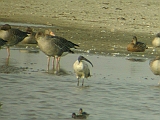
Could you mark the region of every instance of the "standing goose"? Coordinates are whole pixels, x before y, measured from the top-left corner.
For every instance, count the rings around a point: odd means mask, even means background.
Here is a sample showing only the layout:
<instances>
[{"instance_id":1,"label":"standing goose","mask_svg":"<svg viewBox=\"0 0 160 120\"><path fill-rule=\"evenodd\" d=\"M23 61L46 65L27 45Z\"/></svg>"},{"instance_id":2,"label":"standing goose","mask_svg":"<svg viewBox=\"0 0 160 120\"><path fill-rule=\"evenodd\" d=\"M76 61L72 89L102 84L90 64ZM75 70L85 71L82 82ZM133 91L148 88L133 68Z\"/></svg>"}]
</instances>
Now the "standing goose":
<instances>
[{"instance_id":1,"label":"standing goose","mask_svg":"<svg viewBox=\"0 0 160 120\"><path fill-rule=\"evenodd\" d=\"M90 74L90 70L88 65L85 61L89 62L92 66L93 68L93 65L89 60L82 56L79 56L77 61L75 61L74 65L73 63L73 68L75 73L78 80L77 86L79 86L79 79L82 78L83 78L82 85L83 87L84 82L84 78L87 78L91 76Z\"/></svg>"},{"instance_id":2,"label":"standing goose","mask_svg":"<svg viewBox=\"0 0 160 120\"><path fill-rule=\"evenodd\" d=\"M7 41L6 45L7 47L8 56L10 56L10 51L9 47L17 44L21 41L26 37L28 36L28 33L26 32L24 32L18 29L10 28L12 27L8 24L6 24L2 26L0 32L0 38Z\"/></svg>"},{"instance_id":3,"label":"standing goose","mask_svg":"<svg viewBox=\"0 0 160 120\"><path fill-rule=\"evenodd\" d=\"M141 42L139 42L138 43L137 38L136 36L133 36L133 38L130 44L127 45L127 50L133 52L144 52L146 48L147 50L148 47L145 46L147 45Z\"/></svg>"},{"instance_id":4,"label":"standing goose","mask_svg":"<svg viewBox=\"0 0 160 120\"><path fill-rule=\"evenodd\" d=\"M55 36L54 32L50 29L46 29L45 32L45 34L53 36ZM48 71L49 69L50 57L48 55ZM52 62L52 66L54 69L54 64L55 58L54 56Z\"/></svg>"},{"instance_id":5,"label":"standing goose","mask_svg":"<svg viewBox=\"0 0 160 120\"><path fill-rule=\"evenodd\" d=\"M50 57L55 57L56 59L56 63L57 61L56 65L57 70L59 68L57 68L59 66L60 58L64 52L73 53L74 53L71 49L71 48L75 48L75 50L77 45L79 48L79 45L72 43L74 42L69 41L64 38L57 36L53 36L46 34L43 32L38 32L36 35L36 39L39 47L42 52L43 52L49 57L48 62L48 71L49 69L49 63Z\"/></svg>"}]
</instances>

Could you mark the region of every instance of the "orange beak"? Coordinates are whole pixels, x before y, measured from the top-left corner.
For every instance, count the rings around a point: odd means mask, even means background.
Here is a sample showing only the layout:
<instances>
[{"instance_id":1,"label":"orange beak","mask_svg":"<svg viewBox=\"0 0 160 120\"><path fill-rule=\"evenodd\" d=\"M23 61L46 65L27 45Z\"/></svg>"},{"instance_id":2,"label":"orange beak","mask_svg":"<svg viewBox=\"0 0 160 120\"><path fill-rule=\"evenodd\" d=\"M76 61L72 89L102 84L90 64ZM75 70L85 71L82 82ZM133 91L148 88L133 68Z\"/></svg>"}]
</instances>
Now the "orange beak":
<instances>
[{"instance_id":1,"label":"orange beak","mask_svg":"<svg viewBox=\"0 0 160 120\"><path fill-rule=\"evenodd\" d=\"M51 36L55 36L55 35L51 30L50 34Z\"/></svg>"}]
</instances>

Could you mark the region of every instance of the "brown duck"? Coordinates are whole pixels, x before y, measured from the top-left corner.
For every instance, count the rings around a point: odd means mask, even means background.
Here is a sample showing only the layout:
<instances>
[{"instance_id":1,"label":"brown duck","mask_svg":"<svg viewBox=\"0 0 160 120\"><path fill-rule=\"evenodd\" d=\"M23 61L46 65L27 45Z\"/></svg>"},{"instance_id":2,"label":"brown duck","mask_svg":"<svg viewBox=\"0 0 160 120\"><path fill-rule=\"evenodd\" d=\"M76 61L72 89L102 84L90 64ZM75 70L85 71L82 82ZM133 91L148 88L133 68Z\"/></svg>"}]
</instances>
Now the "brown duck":
<instances>
[{"instance_id":1,"label":"brown duck","mask_svg":"<svg viewBox=\"0 0 160 120\"><path fill-rule=\"evenodd\" d=\"M137 37L135 36L133 36L133 38L130 44L127 45L127 50L133 52L144 52L146 48L147 50L148 48L145 43L139 42L137 41Z\"/></svg>"}]
</instances>

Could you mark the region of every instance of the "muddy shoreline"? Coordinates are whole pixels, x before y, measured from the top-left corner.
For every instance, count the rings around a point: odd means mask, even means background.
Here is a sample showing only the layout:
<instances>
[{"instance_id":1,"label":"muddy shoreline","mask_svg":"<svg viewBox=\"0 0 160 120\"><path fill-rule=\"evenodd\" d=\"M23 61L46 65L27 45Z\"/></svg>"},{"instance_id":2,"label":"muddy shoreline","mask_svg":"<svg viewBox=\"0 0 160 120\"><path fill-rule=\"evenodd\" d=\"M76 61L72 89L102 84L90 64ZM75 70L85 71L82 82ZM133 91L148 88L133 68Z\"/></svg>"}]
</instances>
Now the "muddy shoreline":
<instances>
[{"instance_id":1,"label":"muddy shoreline","mask_svg":"<svg viewBox=\"0 0 160 120\"><path fill-rule=\"evenodd\" d=\"M103 54L118 53L133 54L126 51L126 47L128 43L132 40L133 35L137 36L138 40L142 42L146 43L149 48L146 52L142 53L147 55L158 54L158 50L156 48L156 53L151 43L159 29L158 26L160 26L158 21L160 19L158 15L159 10L158 6L159 4L158 0L151 2L144 1L138 2L138 0L133 1L129 1L125 0L120 2L111 1L107 2L103 0L97 2L93 2L92 0L85 2L79 0L75 1L71 1L55 0L53 5L53 1L49 0L45 1L41 0L37 1L31 1L25 0L23 1L17 0L8 2L4 1L0 1L2 5L0 19L1 22L25 23L30 24L35 24L48 25L45 27L32 27L35 32L46 29L49 27L54 31L56 35L61 36L76 43L80 45L80 49L86 52L90 53ZM16 27L25 30L26 26L16 25L12 27Z\"/></svg>"}]
</instances>

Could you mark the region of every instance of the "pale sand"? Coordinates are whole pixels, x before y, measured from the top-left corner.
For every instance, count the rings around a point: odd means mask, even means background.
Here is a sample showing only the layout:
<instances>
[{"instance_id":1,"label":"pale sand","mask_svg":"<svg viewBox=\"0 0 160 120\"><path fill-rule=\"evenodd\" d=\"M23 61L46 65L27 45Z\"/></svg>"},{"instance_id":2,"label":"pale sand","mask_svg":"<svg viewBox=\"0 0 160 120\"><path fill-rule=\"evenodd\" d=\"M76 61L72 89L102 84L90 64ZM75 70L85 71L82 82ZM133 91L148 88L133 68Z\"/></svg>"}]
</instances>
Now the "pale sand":
<instances>
[{"instance_id":1,"label":"pale sand","mask_svg":"<svg viewBox=\"0 0 160 120\"><path fill-rule=\"evenodd\" d=\"M85 0L87 1L79 0L22 0L0 0L1 8L0 21L11 21L31 23L37 23L54 25L59 26L71 26L75 27L82 26L88 28L105 28L109 29L113 31L115 30L126 31L139 32L156 33L160 31L160 18L159 14L160 8L160 4L159 0L120 0L107 0L109 1L103 0Z\"/></svg>"}]
</instances>

